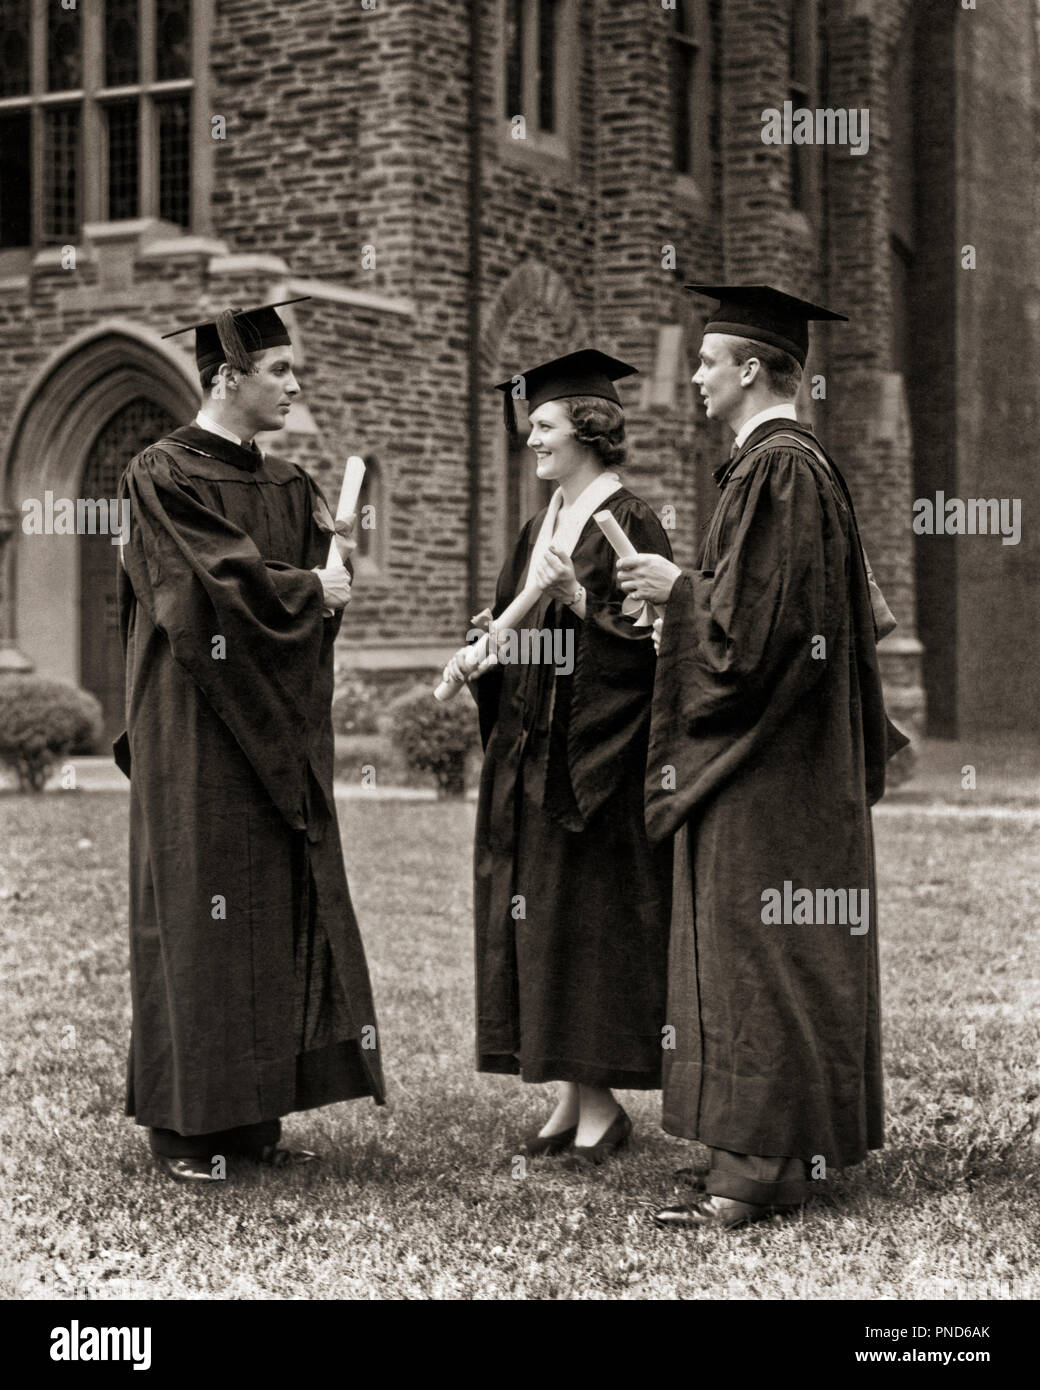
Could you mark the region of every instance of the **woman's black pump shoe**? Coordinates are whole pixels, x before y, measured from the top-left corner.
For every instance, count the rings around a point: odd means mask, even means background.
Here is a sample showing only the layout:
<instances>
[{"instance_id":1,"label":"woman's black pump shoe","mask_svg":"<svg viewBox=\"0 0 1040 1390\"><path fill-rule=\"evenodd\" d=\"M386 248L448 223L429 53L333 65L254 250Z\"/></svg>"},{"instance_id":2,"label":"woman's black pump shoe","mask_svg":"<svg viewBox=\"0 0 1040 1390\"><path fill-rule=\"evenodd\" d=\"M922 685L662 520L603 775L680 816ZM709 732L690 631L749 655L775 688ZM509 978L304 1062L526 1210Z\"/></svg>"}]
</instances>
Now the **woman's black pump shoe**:
<instances>
[{"instance_id":1,"label":"woman's black pump shoe","mask_svg":"<svg viewBox=\"0 0 1040 1390\"><path fill-rule=\"evenodd\" d=\"M558 1154L570 1147L577 1133L577 1125L544 1137L535 1129L525 1135L520 1145L520 1152L529 1157Z\"/></svg>"},{"instance_id":2,"label":"woman's black pump shoe","mask_svg":"<svg viewBox=\"0 0 1040 1390\"><path fill-rule=\"evenodd\" d=\"M633 1131L631 1119L623 1109L619 1107L618 1114L597 1143L590 1146L573 1145L573 1155L597 1165L615 1153L627 1143Z\"/></svg>"}]
</instances>

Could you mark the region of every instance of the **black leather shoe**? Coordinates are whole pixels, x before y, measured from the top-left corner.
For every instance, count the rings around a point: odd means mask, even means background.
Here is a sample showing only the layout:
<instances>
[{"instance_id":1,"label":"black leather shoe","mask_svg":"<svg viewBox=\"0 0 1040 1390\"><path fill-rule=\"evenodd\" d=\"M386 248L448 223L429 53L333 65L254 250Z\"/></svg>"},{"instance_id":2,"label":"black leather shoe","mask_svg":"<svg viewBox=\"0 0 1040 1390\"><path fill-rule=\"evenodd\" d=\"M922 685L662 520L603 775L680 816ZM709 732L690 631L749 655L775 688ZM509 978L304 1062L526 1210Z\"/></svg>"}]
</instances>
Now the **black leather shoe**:
<instances>
[{"instance_id":1,"label":"black leather shoe","mask_svg":"<svg viewBox=\"0 0 1040 1390\"><path fill-rule=\"evenodd\" d=\"M573 1145L573 1154L579 1158L597 1165L620 1150L628 1142L633 1130L632 1122L623 1108L619 1107L618 1113L598 1142L590 1146Z\"/></svg>"},{"instance_id":2,"label":"black leather shoe","mask_svg":"<svg viewBox=\"0 0 1040 1390\"><path fill-rule=\"evenodd\" d=\"M320 1161L320 1156L314 1152L300 1149L292 1149L272 1144L264 1147L256 1157L256 1161L266 1166L281 1168L303 1165Z\"/></svg>"},{"instance_id":3,"label":"black leather shoe","mask_svg":"<svg viewBox=\"0 0 1040 1390\"><path fill-rule=\"evenodd\" d=\"M547 1136L542 1136L538 1130L530 1130L523 1138L519 1147L519 1152L529 1157L559 1154L570 1147L577 1133L577 1124L566 1129Z\"/></svg>"},{"instance_id":4,"label":"black leather shoe","mask_svg":"<svg viewBox=\"0 0 1040 1390\"><path fill-rule=\"evenodd\" d=\"M214 1174L209 1160L192 1158L173 1158L156 1155L156 1162L163 1171L174 1180L179 1182L192 1183L197 1185L225 1181L226 1179Z\"/></svg>"},{"instance_id":5,"label":"black leather shoe","mask_svg":"<svg viewBox=\"0 0 1040 1390\"><path fill-rule=\"evenodd\" d=\"M709 1198L701 1198L693 1203L661 1209L654 1213L652 1218L657 1226L662 1229L716 1228L730 1230L765 1219L773 1213L774 1208L741 1202L724 1208L717 1208Z\"/></svg>"}]
</instances>

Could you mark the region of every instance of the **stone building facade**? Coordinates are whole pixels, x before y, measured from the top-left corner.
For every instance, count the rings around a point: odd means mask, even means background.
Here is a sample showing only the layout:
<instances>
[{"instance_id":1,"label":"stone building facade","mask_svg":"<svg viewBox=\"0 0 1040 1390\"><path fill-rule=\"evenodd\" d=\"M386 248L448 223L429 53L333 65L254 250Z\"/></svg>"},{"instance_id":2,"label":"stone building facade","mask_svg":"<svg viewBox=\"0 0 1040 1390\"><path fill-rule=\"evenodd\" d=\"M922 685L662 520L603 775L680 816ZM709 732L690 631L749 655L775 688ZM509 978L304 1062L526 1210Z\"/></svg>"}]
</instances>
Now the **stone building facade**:
<instances>
[{"instance_id":1,"label":"stone building facade","mask_svg":"<svg viewBox=\"0 0 1040 1390\"><path fill-rule=\"evenodd\" d=\"M113 0L63 9L61 0L0 0L5 37L0 98L0 665L33 664L97 691L115 728L121 684L109 537L24 534L23 500L111 496L127 458L199 404L188 341L159 335L224 307L311 295L291 311L304 392L283 434L262 443L310 467L333 495L348 453L369 463L363 555L342 639L342 663L377 678L438 669L490 595L507 543L542 498L524 449L508 444L493 384L546 358L592 342L642 369L622 385L632 447L627 480L665 514L679 561L691 564L715 498L711 472L730 442L705 419L689 380L708 303L682 292L685 280L770 282L848 313L850 323L820 328L801 403L850 479L871 560L901 625L880 649L896 719L941 734L1040 725L1038 484L1036 347L1040 327L1036 152L1039 81L1036 7L1028 0L974 7L938 0L424 0ZM913 535L913 499L940 489L949 496L1021 498L1022 539ZM869 146L765 143L763 112L791 107L869 112Z\"/></svg>"}]
</instances>

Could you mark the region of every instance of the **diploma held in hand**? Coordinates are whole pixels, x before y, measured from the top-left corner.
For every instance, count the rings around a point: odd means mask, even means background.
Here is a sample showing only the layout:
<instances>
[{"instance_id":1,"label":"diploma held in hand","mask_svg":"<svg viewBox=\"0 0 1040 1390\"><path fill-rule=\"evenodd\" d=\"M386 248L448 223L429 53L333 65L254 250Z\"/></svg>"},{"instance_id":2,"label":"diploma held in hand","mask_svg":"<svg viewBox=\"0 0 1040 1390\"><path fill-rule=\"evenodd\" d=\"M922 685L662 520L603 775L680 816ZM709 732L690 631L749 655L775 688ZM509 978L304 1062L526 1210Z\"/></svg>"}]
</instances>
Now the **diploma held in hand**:
<instances>
[{"instance_id":1,"label":"diploma held in hand","mask_svg":"<svg viewBox=\"0 0 1040 1390\"><path fill-rule=\"evenodd\" d=\"M493 633L514 628L537 602L543 592L540 586L529 583L521 592L492 623L490 630L467 648L466 665L470 671L474 671L488 655ZM435 688L434 695L438 701L443 702L453 697L461 687L461 681L443 681Z\"/></svg>"},{"instance_id":2,"label":"diploma held in hand","mask_svg":"<svg viewBox=\"0 0 1040 1390\"><path fill-rule=\"evenodd\" d=\"M631 558L639 553L612 513L607 509L595 513L593 518L619 558ZM651 624L661 616L652 603L643 603L643 608L648 617L647 621L637 621L637 626L646 626Z\"/></svg>"},{"instance_id":3,"label":"diploma held in hand","mask_svg":"<svg viewBox=\"0 0 1040 1390\"><path fill-rule=\"evenodd\" d=\"M335 516L337 522L345 520L349 517L356 516L358 500L366 469L364 462L359 456L350 456L346 463L340 495ZM343 561L334 535L330 543L326 568L343 567Z\"/></svg>"}]
</instances>

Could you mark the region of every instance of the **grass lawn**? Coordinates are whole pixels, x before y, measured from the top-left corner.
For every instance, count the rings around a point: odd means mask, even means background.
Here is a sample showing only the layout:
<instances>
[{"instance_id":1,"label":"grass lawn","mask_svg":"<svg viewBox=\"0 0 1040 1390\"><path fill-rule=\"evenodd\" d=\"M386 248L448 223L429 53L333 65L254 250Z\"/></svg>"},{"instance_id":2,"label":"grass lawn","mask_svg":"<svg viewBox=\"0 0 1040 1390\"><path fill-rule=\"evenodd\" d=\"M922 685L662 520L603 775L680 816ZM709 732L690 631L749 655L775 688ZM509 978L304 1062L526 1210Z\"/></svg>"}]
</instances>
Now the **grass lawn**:
<instances>
[{"instance_id":1,"label":"grass lawn","mask_svg":"<svg viewBox=\"0 0 1040 1390\"><path fill-rule=\"evenodd\" d=\"M1035 820L939 819L907 814L877 818L887 1071L888 1146L836 1181L837 1207L735 1234L657 1232L647 1212L671 1195L670 1171L703 1153L660 1132L657 1094L621 1094L638 1128L625 1156L588 1176L545 1158L520 1169L509 1160L518 1134L548 1113L549 1090L473 1073L469 859L474 805L347 801L339 805L347 866L374 977L391 1098L385 1109L362 1101L290 1117L286 1136L327 1156L321 1167L284 1174L250 1168L221 1188L196 1193L173 1184L153 1169L141 1131L121 1115L128 1027L125 859L127 799L121 794L0 795L0 933L5 1000L0 1029L3 1195L0 1294L7 1297L146 1298L909 1298L1036 1298L1040 1292L1039 1145L1040 963Z\"/></svg>"}]
</instances>

